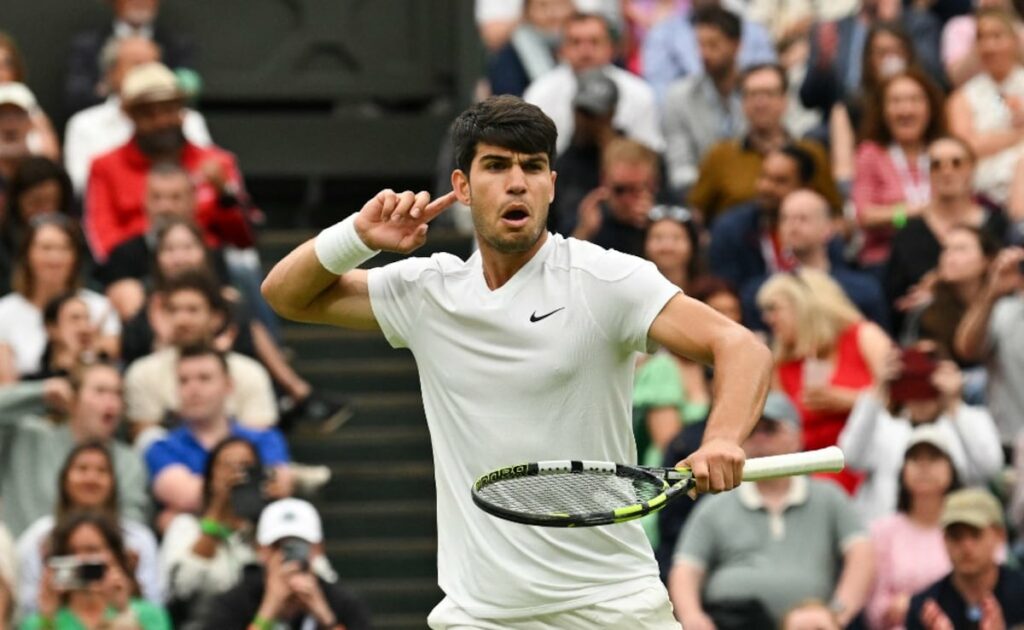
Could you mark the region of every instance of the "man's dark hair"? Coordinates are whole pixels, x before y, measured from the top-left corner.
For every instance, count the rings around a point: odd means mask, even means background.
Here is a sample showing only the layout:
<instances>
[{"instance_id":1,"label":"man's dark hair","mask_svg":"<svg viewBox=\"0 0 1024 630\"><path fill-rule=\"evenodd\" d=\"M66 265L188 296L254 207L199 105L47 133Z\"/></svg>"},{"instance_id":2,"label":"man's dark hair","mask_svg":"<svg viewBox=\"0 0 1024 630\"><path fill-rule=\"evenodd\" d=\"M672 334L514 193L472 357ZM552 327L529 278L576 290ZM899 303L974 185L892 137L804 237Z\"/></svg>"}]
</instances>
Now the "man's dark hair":
<instances>
[{"instance_id":1,"label":"man's dark hair","mask_svg":"<svg viewBox=\"0 0 1024 630\"><path fill-rule=\"evenodd\" d=\"M563 28L563 32L569 25L589 21L597 21L602 24L609 38L614 42L618 39L618 34L614 26L608 18L603 13L574 11L567 19Z\"/></svg>"},{"instance_id":2,"label":"man's dark hair","mask_svg":"<svg viewBox=\"0 0 1024 630\"><path fill-rule=\"evenodd\" d=\"M200 293L208 303L211 310L218 313L227 314L229 309L227 303L221 292L216 280L208 271L198 269L185 271L174 277L164 279L158 290L168 299L172 294L182 291L194 291Z\"/></svg>"},{"instance_id":3,"label":"man's dark hair","mask_svg":"<svg viewBox=\"0 0 1024 630\"><path fill-rule=\"evenodd\" d=\"M451 134L456 166L468 176L479 143L493 144L519 153L530 154L544 153L548 156L550 164L554 162L557 132L554 122L537 107L515 96L504 95L491 97L468 108L454 121Z\"/></svg>"},{"instance_id":4,"label":"man's dark hair","mask_svg":"<svg viewBox=\"0 0 1024 630\"><path fill-rule=\"evenodd\" d=\"M786 71L780 64L767 62L750 65L742 71L739 81L739 85L742 91L745 87L746 82L749 77L754 74L766 70L774 71L778 76L780 80L782 89L784 93L788 90L789 85L788 78Z\"/></svg>"},{"instance_id":5,"label":"man's dark hair","mask_svg":"<svg viewBox=\"0 0 1024 630\"><path fill-rule=\"evenodd\" d=\"M205 342L186 345L179 350L178 364L187 359L207 357L215 357L226 375L230 374L227 355L210 344Z\"/></svg>"},{"instance_id":6,"label":"man's dark hair","mask_svg":"<svg viewBox=\"0 0 1024 630\"><path fill-rule=\"evenodd\" d=\"M805 186L809 185L813 179L816 173L816 167L813 155L805 149L797 144L789 143L774 151L783 154L795 162L797 166L800 183Z\"/></svg>"},{"instance_id":7,"label":"man's dark hair","mask_svg":"<svg viewBox=\"0 0 1024 630\"><path fill-rule=\"evenodd\" d=\"M736 42L740 40L742 35L742 22L735 14L718 6L708 6L695 10L691 19L694 27L703 26L715 28L732 41Z\"/></svg>"}]
</instances>

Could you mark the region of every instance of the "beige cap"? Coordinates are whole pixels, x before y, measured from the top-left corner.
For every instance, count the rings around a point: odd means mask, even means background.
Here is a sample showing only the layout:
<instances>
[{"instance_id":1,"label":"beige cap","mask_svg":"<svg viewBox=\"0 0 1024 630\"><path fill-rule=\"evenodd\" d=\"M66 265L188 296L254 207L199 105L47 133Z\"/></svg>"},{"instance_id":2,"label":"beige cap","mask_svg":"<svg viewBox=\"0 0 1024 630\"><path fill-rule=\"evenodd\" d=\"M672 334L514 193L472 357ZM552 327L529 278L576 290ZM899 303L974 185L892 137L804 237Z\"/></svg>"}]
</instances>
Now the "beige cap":
<instances>
[{"instance_id":1,"label":"beige cap","mask_svg":"<svg viewBox=\"0 0 1024 630\"><path fill-rule=\"evenodd\" d=\"M970 488L953 492L946 497L940 521L943 528L959 523L966 524L980 529L990 526L1004 527L1002 508L997 499L988 491L978 488Z\"/></svg>"},{"instance_id":2,"label":"beige cap","mask_svg":"<svg viewBox=\"0 0 1024 630\"><path fill-rule=\"evenodd\" d=\"M21 83L11 82L9 83L0 84L0 105L13 105L30 113L34 111L38 108L38 104L33 94L29 88Z\"/></svg>"},{"instance_id":3,"label":"beige cap","mask_svg":"<svg viewBox=\"0 0 1024 630\"><path fill-rule=\"evenodd\" d=\"M186 96L180 85L176 76L171 70L157 61L136 66L127 73L122 82L120 95L122 102L128 105L143 103L183 100Z\"/></svg>"}]
</instances>

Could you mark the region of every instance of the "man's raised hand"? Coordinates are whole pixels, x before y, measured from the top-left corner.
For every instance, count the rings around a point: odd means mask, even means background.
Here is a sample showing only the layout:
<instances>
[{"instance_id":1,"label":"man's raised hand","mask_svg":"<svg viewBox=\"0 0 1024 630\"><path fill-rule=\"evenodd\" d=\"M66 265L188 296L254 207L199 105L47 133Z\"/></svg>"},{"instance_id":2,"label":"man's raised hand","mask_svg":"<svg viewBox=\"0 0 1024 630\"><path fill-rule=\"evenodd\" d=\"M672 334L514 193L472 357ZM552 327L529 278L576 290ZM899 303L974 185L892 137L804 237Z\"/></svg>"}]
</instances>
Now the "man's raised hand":
<instances>
[{"instance_id":1,"label":"man's raised hand","mask_svg":"<svg viewBox=\"0 0 1024 630\"><path fill-rule=\"evenodd\" d=\"M410 191L399 193L387 189L380 192L366 203L355 218L355 228L362 241L370 248L401 253L409 253L422 246L425 241L429 222L457 200L454 191L431 201L430 194L424 191L415 194Z\"/></svg>"}]
</instances>

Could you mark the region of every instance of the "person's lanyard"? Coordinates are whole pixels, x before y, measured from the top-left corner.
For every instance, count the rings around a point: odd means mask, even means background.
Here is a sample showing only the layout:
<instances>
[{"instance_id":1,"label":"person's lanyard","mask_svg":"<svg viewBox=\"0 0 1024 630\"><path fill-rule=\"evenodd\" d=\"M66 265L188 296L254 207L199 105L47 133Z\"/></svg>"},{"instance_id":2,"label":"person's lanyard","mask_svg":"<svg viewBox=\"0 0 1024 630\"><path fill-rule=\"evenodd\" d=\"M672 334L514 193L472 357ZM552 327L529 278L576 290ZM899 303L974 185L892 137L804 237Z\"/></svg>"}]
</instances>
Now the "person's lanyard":
<instances>
[{"instance_id":1,"label":"person's lanyard","mask_svg":"<svg viewBox=\"0 0 1024 630\"><path fill-rule=\"evenodd\" d=\"M930 202L929 161L926 153L922 152L918 155L917 166L918 179L915 181L910 171L908 161L905 153L899 145L893 144L889 146L888 152L900 182L907 206L912 207L920 207L926 205Z\"/></svg>"}]
</instances>

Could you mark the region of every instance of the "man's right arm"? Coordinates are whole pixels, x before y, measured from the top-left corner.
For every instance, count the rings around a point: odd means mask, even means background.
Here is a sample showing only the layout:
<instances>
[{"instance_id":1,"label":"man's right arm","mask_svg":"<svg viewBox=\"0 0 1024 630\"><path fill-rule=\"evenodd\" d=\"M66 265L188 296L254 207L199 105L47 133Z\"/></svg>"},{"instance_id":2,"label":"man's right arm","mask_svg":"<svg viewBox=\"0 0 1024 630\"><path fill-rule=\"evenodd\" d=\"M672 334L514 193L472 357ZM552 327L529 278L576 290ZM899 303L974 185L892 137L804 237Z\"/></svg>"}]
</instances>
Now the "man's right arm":
<instances>
[{"instance_id":1,"label":"man's right arm","mask_svg":"<svg viewBox=\"0 0 1024 630\"><path fill-rule=\"evenodd\" d=\"M285 318L303 322L328 324L357 329L374 329L378 327L370 303L366 270L350 269L338 274L327 270L318 253L315 239L311 239L297 248L274 266L263 283L262 294L276 312ZM432 201L426 191L415 195L409 191L399 194L386 189L366 203L353 220L357 237L367 249L408 253L425 243L428 222L455 201L454 192Z\"/></svg>"}]
</instances>

